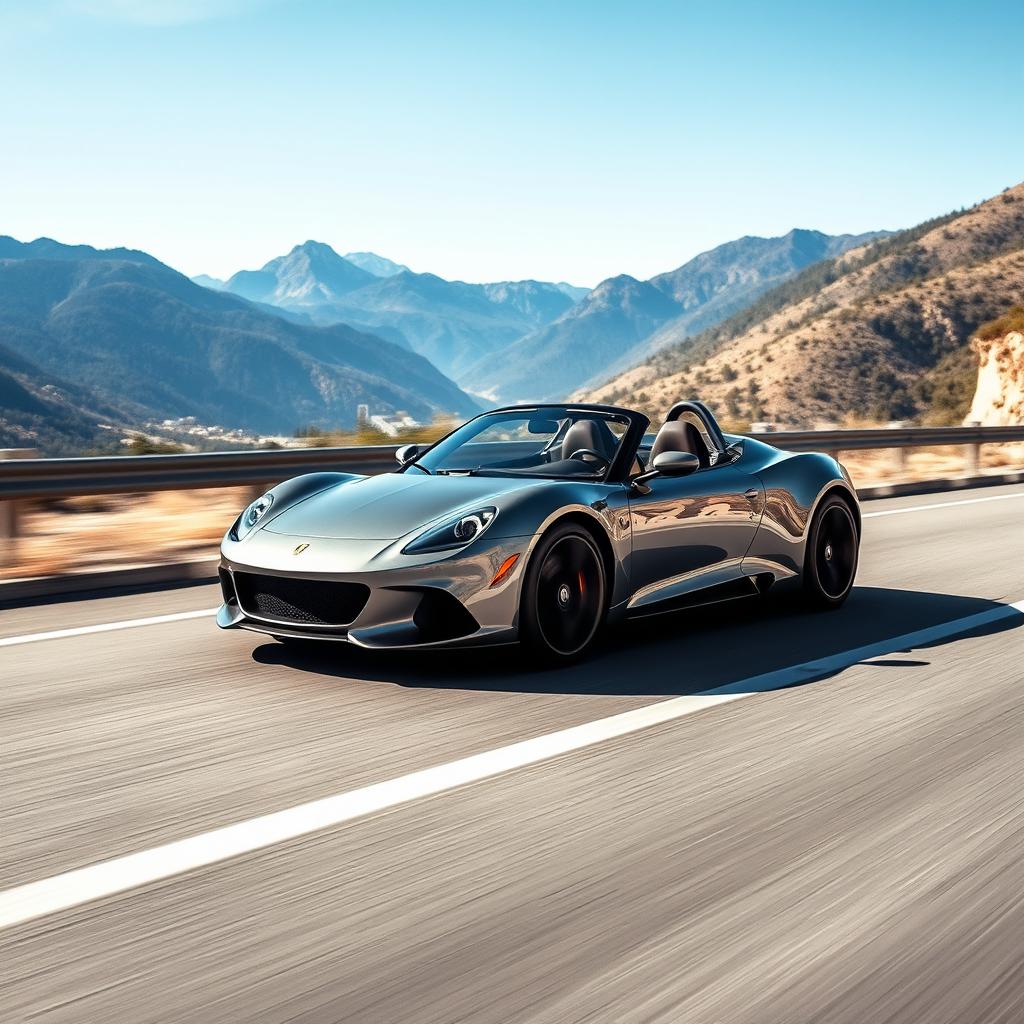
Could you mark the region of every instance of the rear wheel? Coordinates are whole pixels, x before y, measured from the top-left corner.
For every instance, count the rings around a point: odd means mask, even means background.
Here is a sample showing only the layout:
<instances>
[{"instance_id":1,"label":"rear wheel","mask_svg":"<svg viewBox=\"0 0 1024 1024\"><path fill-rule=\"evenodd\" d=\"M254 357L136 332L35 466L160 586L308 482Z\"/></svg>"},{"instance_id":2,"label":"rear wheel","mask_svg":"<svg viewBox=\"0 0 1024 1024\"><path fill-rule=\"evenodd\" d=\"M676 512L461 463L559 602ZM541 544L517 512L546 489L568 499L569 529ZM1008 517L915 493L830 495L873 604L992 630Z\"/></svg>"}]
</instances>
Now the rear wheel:
<instances>
[{"instance_id":1,"label":"rear wheel","mask_svg":"<svg viewBox=\"0 0 1024 1024\"><path fill-rule=\"evenodd\" d=\"M528 566L522 593L519 624L520 640L534 658L548 664L567 664L583 656L595 641L606 611L606 581L603 561L594 539L586 530L570 523L553 530L541 540Z\"/></svg>"},{"instance_id":2,"label":"rear wheel","mask_svg":"<svg viewBox=\"0 0 1024 1024\"><path fill-rule=\"evenodd\" d=\"M825 609L839 608L850 593L857 569L859 550L859 537L853 513L846 501L836 494L824 499L813 521L806 547L803 574L803 588L806 599L814 607Z\"/></svg>"}]
</instances>

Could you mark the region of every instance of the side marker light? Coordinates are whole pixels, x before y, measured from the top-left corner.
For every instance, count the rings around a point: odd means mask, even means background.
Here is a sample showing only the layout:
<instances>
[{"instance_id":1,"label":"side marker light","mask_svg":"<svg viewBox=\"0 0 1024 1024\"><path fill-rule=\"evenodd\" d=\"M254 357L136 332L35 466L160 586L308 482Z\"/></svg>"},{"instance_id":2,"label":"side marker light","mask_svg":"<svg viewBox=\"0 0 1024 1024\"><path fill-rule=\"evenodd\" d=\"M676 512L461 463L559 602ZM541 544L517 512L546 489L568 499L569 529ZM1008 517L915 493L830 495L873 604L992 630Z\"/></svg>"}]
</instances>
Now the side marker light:
<instances>
[{"instance_id":1,"label":"side marker light","mask_svg":"<svg viewBox=\"0 0 1024 1024\"><path fill-rule=\"evenodd\" d=\"M506 558L502 563L492 580L489 586L492 588L500 584L509 575L519 559L519 553L515 553Z\"/></svg>"}]
</instances>

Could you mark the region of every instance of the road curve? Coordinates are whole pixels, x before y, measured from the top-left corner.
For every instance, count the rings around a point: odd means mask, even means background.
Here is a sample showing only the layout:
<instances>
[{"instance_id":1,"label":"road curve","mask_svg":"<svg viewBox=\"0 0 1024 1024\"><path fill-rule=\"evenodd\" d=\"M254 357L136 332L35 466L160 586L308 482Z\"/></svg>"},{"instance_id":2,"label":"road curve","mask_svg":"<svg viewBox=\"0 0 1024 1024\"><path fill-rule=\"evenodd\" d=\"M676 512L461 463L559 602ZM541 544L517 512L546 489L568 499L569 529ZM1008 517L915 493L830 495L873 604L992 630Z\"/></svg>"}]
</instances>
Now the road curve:
<instances>
[{"instance_id":1,"label":"road curve","mask_svg":"<svg viewBox=\"0 0 1024 1024\"><path fill-rule=\"evenodd\" d=\"M618 630L592 660L572 669L537 674L508 650L419 657L374 655L343 647L302 655L251 634L220 634L200 611L216 605L215 588L200 586L0 609L0 811L0 951L3 1021L212 1021L1015 1022L1024 1018L1024 615L1010 606L1024 601L1024 490L1018 487L868 503L859 586L839 614L805 615L784 596L652 619ZM53 889L59 876L257 820L586 726L663 713L671 700L679 715L474 777L456 772L435 792L372 804L366 812L140 881L110 896L82 894L33 919L2 927L5 894ZM748 695L712 706L701 695L724 689ZM95 628L155 617L166 621L102 631Z\"/></svg>"}]
</instances>

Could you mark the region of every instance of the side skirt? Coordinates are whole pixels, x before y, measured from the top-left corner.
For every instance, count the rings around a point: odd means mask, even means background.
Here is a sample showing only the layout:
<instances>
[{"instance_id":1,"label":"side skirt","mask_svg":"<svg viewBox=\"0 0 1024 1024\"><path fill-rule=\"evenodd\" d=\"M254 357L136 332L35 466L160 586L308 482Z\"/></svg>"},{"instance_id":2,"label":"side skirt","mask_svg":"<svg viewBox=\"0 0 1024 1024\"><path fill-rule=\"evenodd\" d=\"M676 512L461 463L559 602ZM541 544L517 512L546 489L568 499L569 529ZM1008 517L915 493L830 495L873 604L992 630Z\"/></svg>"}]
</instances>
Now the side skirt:
<instances>
[{"instance_id":1,"label":"side skirt","mask_svg":"<svg viewBox=\"0 0 1024 1024\"><path fill-rule=\"evenodd\" d=\"M687 608L705 606L757 595L766 592L774 581L774 577L768 573L757 576L741 577L657 602L632 609L628 612L629 619L636 619L674 612Z\"/></svg>"}]
</instances>

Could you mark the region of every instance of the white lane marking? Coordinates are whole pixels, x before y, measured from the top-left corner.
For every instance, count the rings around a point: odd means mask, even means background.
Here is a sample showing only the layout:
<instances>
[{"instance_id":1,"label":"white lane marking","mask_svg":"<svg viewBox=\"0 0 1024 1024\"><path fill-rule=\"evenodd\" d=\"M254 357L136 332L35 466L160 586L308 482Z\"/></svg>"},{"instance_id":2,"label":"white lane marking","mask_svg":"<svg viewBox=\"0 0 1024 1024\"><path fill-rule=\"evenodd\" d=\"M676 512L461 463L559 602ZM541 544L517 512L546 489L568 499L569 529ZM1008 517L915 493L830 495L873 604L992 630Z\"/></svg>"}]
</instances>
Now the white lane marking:
<instances>
[{"instance_id":1,"label":"white lane marking","mask_svg":"<svg viewBox=\"0 0 1024 1024\"><path fill-rule=\"evenodd\" d=\"M1024 498L1024 491L1014 493L942 502L863 513L861 518L868 518L925 511L986 502Z\"/></svg>"},{"instance_id":2,"label":"white lane marking","mask_svg":"<svg viewBox=\"0 0 1024 1024\"><path fill-rule=\"evenodd\" d=\"M99 624L24 635L0 638L0 647L18 645L35 642L125 629L213 616L217 613L218 609L214 608L167 614L152 617L118 621Z\"/></svg>"},{"instance_id":3,"label":"white lane marking","mask_svg":"<svg viewBox=\"0 0 1024 1024\"><path fill-rule=\"evenodd\" d=\"M391 780L322 799L0 892L0 929L28 921L303 836L415 800L440 793L667 722L756 693L809 681L881 654L910 649L1024 613L1023 600L824 658L771 672L701 694L678 697L420 771Z\"/></svg>"}]
</instances>

